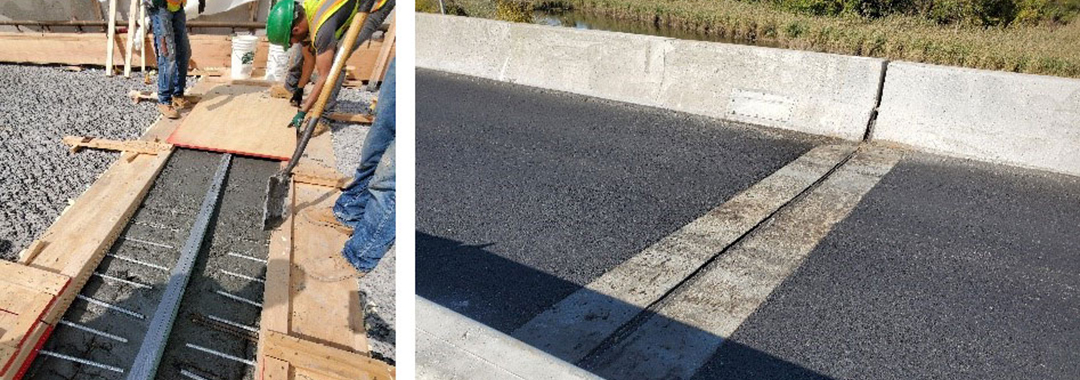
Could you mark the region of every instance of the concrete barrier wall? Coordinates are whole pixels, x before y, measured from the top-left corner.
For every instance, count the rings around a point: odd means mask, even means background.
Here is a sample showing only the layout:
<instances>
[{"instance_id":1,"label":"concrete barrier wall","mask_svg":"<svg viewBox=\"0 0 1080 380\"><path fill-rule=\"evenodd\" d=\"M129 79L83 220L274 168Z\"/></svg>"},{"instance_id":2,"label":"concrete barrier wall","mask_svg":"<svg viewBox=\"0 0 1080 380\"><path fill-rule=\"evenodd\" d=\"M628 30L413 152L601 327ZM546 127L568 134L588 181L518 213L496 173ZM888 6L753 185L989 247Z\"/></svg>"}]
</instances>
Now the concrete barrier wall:
<instances>
[{"instance_id":1,"label":"concrete barrier wall","mask_svg":"<svg viewBox=\"0 0 1080 380\"><path fill-rule=\"evenodd\" d=\"M888 68L879 114L873 133L873 139L899 143L938 153L1045 170L1080 176L1080 80L1022 74L987 71L902 62L891 62Z\"/></svg>"},{"instance_id":2,"label":"concrete barrier wall","mask_svg":"<svg viewBox=\"0 0 1080 380\"><path fill-rule=\"evenodd\" d=\"M885 61L876 59L716 43L684 41L661 37L523 24L441 15L417 14L417 66L562 91L774 127L853 140L862 139L875 103Z\"/></svg>"}]
</instances>

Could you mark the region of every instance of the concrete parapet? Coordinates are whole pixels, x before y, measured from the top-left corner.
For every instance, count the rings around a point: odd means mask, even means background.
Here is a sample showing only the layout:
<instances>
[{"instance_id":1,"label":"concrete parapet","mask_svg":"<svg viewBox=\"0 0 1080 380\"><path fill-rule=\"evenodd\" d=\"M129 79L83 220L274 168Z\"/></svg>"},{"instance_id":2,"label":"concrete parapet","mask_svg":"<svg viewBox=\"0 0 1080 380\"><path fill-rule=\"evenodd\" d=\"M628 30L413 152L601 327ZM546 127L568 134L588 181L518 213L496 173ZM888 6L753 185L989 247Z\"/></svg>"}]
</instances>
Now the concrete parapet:
<instances>
[{"instance_id":1,"label":"concrete parapet","mask_svg":"<svg viewBox=\"0 0 1080 380\"><path fill-rule=\"evenodd\" d=\"M684 41L661 37L523 24L450 16L418 14L417 65L422 67L626 102L666 108L690 113L858 141L862 138L875 105L884 61L877 59L708 42Z\"/></svg>"},{"instance_id":2,"label":"concrete parapet","mask_svg":"<svg viewBox=\"0 0 1080 380\"><path fill-rule=\"evenodd\" d=\"M1076 175L1080 175L1080 80L1034 75L987 71L904 62L893 62L889 64L877 121L873 133L873 139L898 143L937 153Z\"/></svg>"}]
</instances>

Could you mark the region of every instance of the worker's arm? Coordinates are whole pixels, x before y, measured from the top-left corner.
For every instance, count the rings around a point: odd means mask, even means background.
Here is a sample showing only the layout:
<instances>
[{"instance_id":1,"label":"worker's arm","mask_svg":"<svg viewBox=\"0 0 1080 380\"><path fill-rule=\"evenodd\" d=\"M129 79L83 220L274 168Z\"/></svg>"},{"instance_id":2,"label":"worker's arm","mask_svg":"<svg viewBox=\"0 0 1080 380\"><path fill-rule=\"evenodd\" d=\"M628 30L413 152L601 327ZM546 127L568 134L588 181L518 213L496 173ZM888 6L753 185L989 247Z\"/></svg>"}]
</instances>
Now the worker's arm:
<instances>
[{"instance_id":1,"label":"worker's arm","mask_svg":"<svg viewBox=\"0 0 1080 380\"><path fill-rule=\"evenodd\" d=\"M332 48L317 55L315 59L315 65L320 74L318 80L316 81L312 90L302 106L301 111L305 112L310 112L321 93L332 69L335 52Z\"/></svg>"},{"instance_id":2,"label":"worker's arm","mask_svg":"<svg viewBox=\"0 0 1080 380\"><path fill-rule=\"evenodd\" d=\"M300 77L297 88L302 89L310 82L310 79L316 65L316 58L313 50L308 46L300 46L303 56L303 63Z\"/></svg>"}]
</instances>

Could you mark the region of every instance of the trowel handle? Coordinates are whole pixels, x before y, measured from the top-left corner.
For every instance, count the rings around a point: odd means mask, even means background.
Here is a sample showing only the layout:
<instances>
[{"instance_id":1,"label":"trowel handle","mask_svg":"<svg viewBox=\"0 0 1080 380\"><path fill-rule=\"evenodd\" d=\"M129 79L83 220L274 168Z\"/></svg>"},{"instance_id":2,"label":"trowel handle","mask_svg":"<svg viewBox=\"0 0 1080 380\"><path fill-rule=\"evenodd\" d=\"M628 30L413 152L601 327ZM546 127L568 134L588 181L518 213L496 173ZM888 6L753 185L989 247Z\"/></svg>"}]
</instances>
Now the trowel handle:
<instances>
[{"instance_id":1,"label":"trowel handle","mask_svg":"<svg viewBox=\"0 0 1080 380\"><path fill-rule=\"evenodd\" d=\"M331 95L338 78L344 70L345 64L353 50L353 46L368 16L369 12L360 12L354 16L343 41L339 48L330 71L327 76L319 96L308 115L309 119L291 159L279 175L288 176L297 164L305 149Z\"/></svg>"}]
</instances>

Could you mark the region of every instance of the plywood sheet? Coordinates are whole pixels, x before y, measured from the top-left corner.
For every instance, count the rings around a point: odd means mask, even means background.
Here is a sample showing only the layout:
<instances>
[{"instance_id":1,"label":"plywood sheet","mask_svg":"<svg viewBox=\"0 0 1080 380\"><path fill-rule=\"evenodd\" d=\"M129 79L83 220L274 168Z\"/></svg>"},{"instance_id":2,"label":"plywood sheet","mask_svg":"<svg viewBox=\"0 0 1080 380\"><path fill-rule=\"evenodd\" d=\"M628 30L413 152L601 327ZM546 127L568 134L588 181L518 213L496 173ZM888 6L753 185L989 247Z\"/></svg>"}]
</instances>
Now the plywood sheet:
<instances>
[{"instance_id":1,"label":"plywood sheet","mask_svg":"<svg viewBox=\"0 0 1080 380\"><path fill-rule=\"evenodd\" d=\"M279 160L289 160L296 146L296 130L287 127L297 110L288 104L288 99L270 98L268 88L261 86L230 84L222 84L209 91L168 139L169 143L182 147Z\"/></svg>"}]
</instances>

